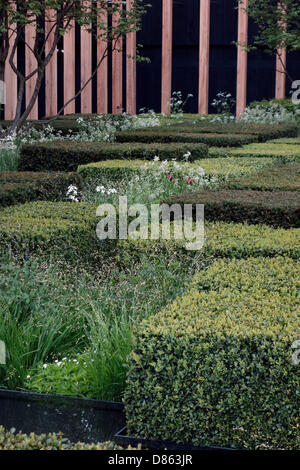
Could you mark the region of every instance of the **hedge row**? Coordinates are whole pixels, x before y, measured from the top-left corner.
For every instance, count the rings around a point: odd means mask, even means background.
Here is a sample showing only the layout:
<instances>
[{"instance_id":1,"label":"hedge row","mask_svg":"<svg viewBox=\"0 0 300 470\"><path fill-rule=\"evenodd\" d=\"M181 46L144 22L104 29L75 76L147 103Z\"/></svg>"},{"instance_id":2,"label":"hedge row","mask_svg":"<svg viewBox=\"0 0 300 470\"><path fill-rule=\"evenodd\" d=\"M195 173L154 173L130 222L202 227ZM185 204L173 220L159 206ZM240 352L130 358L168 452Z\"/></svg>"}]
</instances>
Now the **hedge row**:
<instances>
[{"instance_id":1,"label":"hedge row","mask_svg":"<svg viewBox=\"0 0 300 470\"><path fill-rule=\"evenodd\" d=\"M45 258L53 257L62 259L72 263L75 259L94 264L101 262L103 253L106 248L106 244L97 240L95 228L97 223L96 212L96 205L85 203L59 202L33 202L21 205L3 209L0 214L0 253L5 254L10 253L18 257L36 255Z\"/></svg>"},{"instance_id":2,"label":"hedge row","mask_svg":"<svg viewBox=\"0 0 300 470\"><path fill-rule=\"evenodd\" d=\"M291 145L300 145L300 138L278 138L280 139L271 140L270 143L278 144Z\"/></svg>"},{"instance_id":3,"label":"hedge row","mask_svg":"<svg viewBox=\"0 0 300 470\"><path fill-rule=\"evenodd\" d=\"M77 170L79 175L85 180L91 181L94 180L98 181L105 180L116 181L120 181L127 178L130 178L139 172L141 169L147 162L146 160L106 160L103 161L92 163L85 165L80 165Z\"/></svg>"},{"instance_id":4,"label":"hedge row","mask_svg":"<svg viewBox=\"0 0 300 470\"><path fill-rule=\"evenodd\" d=\"M107 442L95 444L85 444L80 442L76 443L72 443L61 434L56 434L54 433L38 435L32 433L28 435L21 432L16 433L15 430L5 430L3 426L0 426L0 451L8 450L13 451L28 450L60 450L58 451L67 450L126 450L112 442ZM132 450L129 447L128 450Z\"/></svg>"},{"instance_id":5,"label":"hedge row","mask_svg":"<svg viewBox=\"0 0 300 470\"><path fill-rule=\"evenodd\" d=\"M300 336L298 263L283 256L271 259L225 260L216 261L210 268L196 276L192 289L161 312L136 326L133 351L129 358L128 380L124 398L127 418L128 434L154 439L170 440L178 442L248 449L300 449L299 418L300 397L299 392L300 368L292 362L293 344Z\"/></svg>"},{"instance_id":6,"label":"hedge row","mask_svg":"<svg viewBox=\"0 0 300 470\"><path fill-rule=\"evenodd\" d=\"M56 131L60 133L64 136L68 135L70 132L74 133L78 132L79 128L78 124L75 119L59 119L52 122L48 124ZM11 125L12 121L7 120L5 121L0 121L0 126L4 129L8 128ZM28 124L31 124L34 128L38 130L42 130L45 126L41 124L36 124L32 121L28 121Z\"/></svg>"},{"instance_id":7,"label":"hedge row","mask_svg":"<svg viewBox=\"0 0 300 470\"><path fill-rule=\"evenodd\" d=\"M181 123L173 124L167 127L165 126L161 128L161 131L169 132L194 133L192 134L202 133L244 135L252 134L257 136L260 142L264 142L271 139L293 137L297 137L298 133L298 128L294 125L278 125L262 124L230 123L226 124L218 123L199 123L195 124L191 121ZM152 132L157 131L157 128L151 128ZM136 131L140 133L141 129Z\"/></svg>"},{"instance_id":8,"label":"hedge row","mask_svg":"<svg viewBox=\"0 0 300 470\"><path fill-rule=\"evenodd\" d=\"M4 207L15 204L36 200L43 200L56 201L65 199L67 190L70 185L76 185L79 189L81 185L81 177L76 173L52 173L18 172L0 172L0 206Z\"/></svg>"},{"instance_id":9,"label":"hedge row","mask_svg":"<svg viewBox=\"0 0 300 470\"><path fill-rule=\"evenodd\" d=\"M107 160L118 160L125 159L129 160L140 159L152 160L156 156L163 160L170 159L182 160L184 155L189 151L191 153L190 160L194 160L208 156L208 147L204 144L190 144L186 145L178 144L153 144L149 145L132 143L122 144L106 144L90 142L73 142L61 141L60 142L29 144L25 144L21 146L20 153L19 170L24 171L42 171L46 170L57 171L69 171L76 170L78 165Z\"/></svg>"},{"instance_id":10,"label":"hedge row","mask_svg":"<svg viewBox=\"0 0 300 470\"><path fill-rule=\"evenodd\" d=\"M145 255L149 258L156 256L194 257L194 252L187 252L185 240L131 240L106 242L97 240L95 228L99 220L96 216L96 205L84 203L40 202L33 202L11 208L3 209L0 214L0 253L5 254L9 253L21 258L36 255L46 258L50 257L65 260L71 263L80 261L86 264L100 266L107 257L111 260L116 255L116 262L123 266L141 259ZM268 226L227 223L221 222L213 223L205 222L205 244L201 254L207 258L223 257L236 258L255 256L275 256L282 253L298 260L300 255L299 238L299 229L274 229Z\"/></svg>"},{"instance_id":11,"label":"hedge row","mask_svg":"<svg viewBox=\"0 0 300 470\"><path fill-rule=\"evenodd\" d=\"M170 259L174 257L181 259L185 257L192 259L200 255L209 261L218 258L232 258L243 259L251 257L272 257L280 255L288 256L293 259L300 259L300 244L299 242L300 230L296 228L292 229L275 228L265 225L252 225L245 223L241 224L220 222L209 222L205 221L205 242L201 252L187 251L186 246L187 241L183 236L183 240L175 240L173 236L170 240L165 240L161 236L159 240L151 240L150 237L151 230L149 225L149 240L120 240L117 245L117 253L119 264L125 267L130 263L139 263L145 256L148 260L159 258Z\"/></svg>"},{"instance_id":12,"label":"hedge row","mask_svg":"<svg viewBox=\"0 0 300 470\"><path fill-rule=\"evenodd\" d=\"M147 130L133 131L121 131L116 134L116 140L121 143L130 142L155 143L175 143L173 142L182 143L201 143L209 145L207 146L224 147L238 147L253 142L258 142L258 137L255 135L240 135L201 133L186 133L164 129L158 130L157 129L152 131Z\"/></svg>"},{"instance_id":13,"label":"hedge row","mask_svg":"<svg viewBox=\"0 0 300 470\"><path fill-rule=\"evenodd\" d=\"M267 191L300 191L300 163L291 163L278 167L274 167L263 169L258 172L231 179L226 183L226 187L233 189L247 189Z\"/></svg>"},{"instance_id":14,"label":"hedge row","mask_svg":"<svg viewBox=\"0 0 300 470\"><path fill-rule=\"evenodd\" d=\"M271 158L229 158L203 158L189 164L192 170L202 167L205 171L206 175L227 179L228 175L241 175L247 173L257 172L257 170L268 167L272 167L277 162ZM79 166L77 171L84 180L93 181L120 181L127 178L130 178L137 174L148 161L143 160L107 160ZM154 165L154 169L160 164L159 162Z\"/></svg>"},{"instance_id":15,"label":"hedge row","mask_svg":"<svg viewBox=\"0 0 300 470\"><path fill-rule=\"evenodd\" d=\"M78 118L82 118L85 122L88 121L95 121L100 119L105 122L105 121L114 122L114 124L119 124L120 126L127 120L129 115L125 114L118 115L108 114L82 114L71 114L60 116L54 120L52 122L50 117L44 118L44 121L50 121L49 124L55 131L60 133L63 137L71 133L73 134L78 132L80 126L77 121ZM8 120L0 121L0 128L6 128L11 125L12 121ZM31 124L36 129L42 130L45 124L37 124L33 121L26 121Z\"/></svg>"},{"instance_id":16,"label":"hedge row","mask_svg":"<svg viewBox=\"0 0 300 470\"><path fill-rule=\"evenodd\" d=\"M195 210L196 204L205 204L205 220L221 220L227 222L248 222L252 224L267 224L276 227L300 227L300 194L296 191L277 191L231 190L209 191L202 190L202 191L178 194L170 197L164 201L167 204L178 204L182 207L186 204L192 204Z\"/></svg>"},{"instance_id":17,"label":"hedge row","mask_svg":"<svg viewBox=\"0 0 300 470\"><path fill-rule=\"evenodd\" d=\"M242 148L219 149L217 147L209 149L209 154L210 158L238 157L243 158L241 157L279 158L285 160L299 160L300 156L300 149L299 145L287 145L275 143L275 141L272 142L251 144L247 145Z\"/></svg>"}]
</instances>

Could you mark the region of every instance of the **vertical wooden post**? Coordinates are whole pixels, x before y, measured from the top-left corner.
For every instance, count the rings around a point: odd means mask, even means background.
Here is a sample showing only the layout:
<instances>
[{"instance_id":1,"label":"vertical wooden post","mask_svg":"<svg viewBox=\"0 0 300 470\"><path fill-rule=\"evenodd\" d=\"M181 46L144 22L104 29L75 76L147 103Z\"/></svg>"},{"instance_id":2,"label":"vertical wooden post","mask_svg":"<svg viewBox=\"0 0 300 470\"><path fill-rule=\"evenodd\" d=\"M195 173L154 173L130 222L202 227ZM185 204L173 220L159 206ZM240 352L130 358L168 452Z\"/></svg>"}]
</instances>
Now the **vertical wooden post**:
<instances>
[{"instance_id":1,"label":"vertical wooden post","mask_svg":"<svg viewBox=\"0 0 300 470\"><path fill-rule=\"evenodd\" d=\"M136 52L136 31L131 33L127 34L126 43L127 47L126 70L126 109L127 113L132 114L136 114ZM127 10L131 10L133 4L133 0L127 0Z\"/></svg>"},{"instance_id":2,"label":"vertical wooden post","mask_svg":"<svg viewBox=\"0 0 300 470\"><path fill-rule=\"evenodd\" d=\"M97 33L98 37L97 42L97 62L98 64L105 53L106 56L103 60L97 72L97 113L104 114L108 113L108 70L107 47L107 43L101 35L101 24L103 24L103 28L102 33L103 35L103 30L107 28L107 14L103 15L99 18L99 22L97 26Z\"/></svg>"},{"instance_id":3,"label":"vertical wooden post","mask_svg":"<svg viewBox=\"0 0 300 470\"><path fill-rule=\"evenodd\" d=\"M57 50L55 50L53 55L49 63L46 68L45 75L45 108L46 116L52 116L57 114ZM56 10L50 10L46 12L45 25L45 33L48 38L46 42L45 49L46 56L48 54L53 44L54 34L54 29L52 29L53 24L56 19Z\"/></svg>"},{"instance_id":4,"label":"vertical wooden post","mask_svg":"<svg viewBox=\"0 0 300 470\"><path fill-rule=\"evenodd\" d=\"M25 65L26 77L33 71L37 68L37 62L31 50L34 46L36 34L36 26L35 22L34 22L27 25L25 29L25 38L26 42L25 53ZM35 88L37 75L36 73L33 77L26 81L26 106L28 106L33 94ZM38 98L27 118L34 120L38 119Z\"/></svg>"},{"instance_id":5,"label":"vertical wooden post","mask_svg":"<svg viewBox=\"0 0 300 470\"><path fill-rule=\"evenodd\" d=\"M201 114L208 114L209 98L209 65L210 43L210 0L200 0L200 30L199 53L199 93L198 112Z\"/></svg>"},{"instance_id":6,"label":"vertical wooden post","mask_svg":"<svg viewBox=\"0 0 300 470\"><path fill-rule=\"evenodd\" d=\"M287 58L286 49L282 49L278 50L278 54L276 57L276 88L275 95L276 99L282 99L286 97L286 60Z\"/></svg>"},{"instance_id":7,"label":"vertical wooden post","mask_svg":"<svg viewBox=\"0 0 300 470\"><path fill-rule=\"evenodd\" d=\"M162 25L162 79L161 102L161 112L166 114L170 114L170 103L172 91L172 51L173 19L173 0L163 0Z\"/></svg>"},{"instance_id":8,"label":"vertical wooden post","mask_svg":"<svg viewBox=\"0 0 300 470\"><path fill-rule=\"evenodd\" d=\"M276 99L281 99L285 98L286 94L286 71L287 55L286 48L282 47L278 49L276 57L276 84L275 95ZM278 8L282 10L282 4L279 0L278 4ZM284 28L286 27L286 23L278 25Z\"/></svg>"},{"instance_id":9,"label":"vertical wooden post","mask_svg":"<svg viewBox=\"0 0 300 470\"><path fill-rule=\"evenodd\" d=\"M114 49L112 53L112 114L121 114L123 110L123 100L122 87L123 83L122 76L123 72L122 61L122 53L123 41L120 37L119 40L114 42ZM120 10L117 10L112 16L112 22L113 26L117 26L119 22ZM122 0L113 0L113 3L121 8L122 6Z\"/></svg>"},{"instance_id":10,"label":"vertical wooden post","mask_svg":"<svg viewBox=\"0 0 300 470\"><path fill-rule=\"evenodd\" d=\"M92 35L88 30L88 26L81 26L81 87L86 83L91 76L92 72ZM81 93L81 113L87 113L87 114L92 112L92 82L91 80Z\"/></svg>"},{"instance_id":11,"label":"vertical wooden post","mask_svg":"<svg viewBox=\"0 0 300 470\"><path fill-rule=\"evenodd\" d=\"M238 16L238 38L239 46L238 44L237 63L237 82L236 105L236 115L238 119L246 107L247 93L247 61L248 55L246 51L244 50L248 43L248 15L244 8L248 8L248 0L243 0L243 3L239 3Z\"/></svg>"},{"instance_id":12,"label":"vertical wooden post","mask_svg":"<svg viewBox=\"0 0 300 470\"><path fill-rule=\"evenodd\" d=\"M123 41L121 37L119 40L114 43L115 49L112 53L112 114L118 114L122 113L123 109L123 100L122 87L123 83L122 76L123 72L122 61L122 53ZM113 14L112 22L113 26L118 25L120 13L120 9ZM122 6L122 0L113 0L114 5Z\"/></svg>"},{"instance_id":13,"label":"vertical wooden post","mask_svg":"<svg viewBox=\"0 0 300 470\"><path fill-rule=\"evenodd\" d=\"M10 120L14 119L17 103L17 95L18 91L17 82L17 76L12 69L9 63L9 59L12 49L15 37L15 33L12 33L10 37L9 44L9 51L7 60L5 66L5 72L4 79L6 90L6 101L5 106L4 117L6 120ZM14 57L14 64L17 65L17 50ZM12 28L16 27L13 24Z\"/></svg>"},{"instance_id":14,"label":"vertical wooden post","mask_svg":"<svg viewBox=\"0 0 300 470\"><path fill-rule=\"evenodd\" d=\"M67 103L75 94L75 23L73 20L70 25L70 29L64 34L64 95L64 103ZM64 110L64 114L71 114L75 113L75 99L69 104L68 104Z\"/></svg>"}]
</instances>

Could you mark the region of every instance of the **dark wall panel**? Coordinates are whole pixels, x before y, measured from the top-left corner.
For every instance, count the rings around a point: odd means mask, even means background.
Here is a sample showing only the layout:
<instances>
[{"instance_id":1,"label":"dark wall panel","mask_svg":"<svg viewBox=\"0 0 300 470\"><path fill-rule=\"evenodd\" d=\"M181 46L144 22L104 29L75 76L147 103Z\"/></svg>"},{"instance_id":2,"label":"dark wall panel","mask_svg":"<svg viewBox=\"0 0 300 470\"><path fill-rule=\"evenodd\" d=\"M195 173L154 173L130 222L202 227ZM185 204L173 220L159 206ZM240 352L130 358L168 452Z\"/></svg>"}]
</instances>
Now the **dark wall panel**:
<instances>
[{"instance_id":1,"label":"dark wall panel","mask_svg":"<svg viewBox=\"0 0 300 470\"><path fill-rule=\"evenodd\" d=\"M172 87L173 91L182 91L184 97L189 93L193 93L194 97L184 109L188 112L197 112L199 49L199 0L174 0L173 31L173 68ZM211 103L219 91L228 92L235 98L236 92L237 47L236 49L238 19L237 0L211 0L211 25L210 74L210 87L209 102ZM138 42L144 44L143 54L151 58L151 64L138 64L138 88L137 93L138 109L145 106L160 112L161 46L161 18L162 0L156 0L143 22L143 29L138 35ZM248 79L247 102L274 97L275 91L275 58L259 50L249 52L248 61ZM288 55L288 67L293 79L300 79L300 52ZM249 40L253 39L256 33L256 26L250 19L249 24ZM289 94L290 84L287 84L287 94ZM210 105L210 113L214 110Z\"/></svg>"}]
</instances>

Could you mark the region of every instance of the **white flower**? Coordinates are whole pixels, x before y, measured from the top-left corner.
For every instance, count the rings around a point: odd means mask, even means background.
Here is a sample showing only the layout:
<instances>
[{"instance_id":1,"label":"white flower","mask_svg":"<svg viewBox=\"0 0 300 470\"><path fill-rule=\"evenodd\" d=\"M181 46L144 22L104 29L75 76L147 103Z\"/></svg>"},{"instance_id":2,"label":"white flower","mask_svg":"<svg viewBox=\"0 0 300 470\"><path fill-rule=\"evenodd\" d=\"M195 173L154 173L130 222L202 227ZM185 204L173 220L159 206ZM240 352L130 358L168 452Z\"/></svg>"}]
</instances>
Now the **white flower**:
<instances>
[{"instance_id":1,"label":"white flower","mask_svg":"<svg viewBox=\"0 0 300 470\"><path fill-rule=\"evenodd\" d=\"M47 364L43 364L43 368L45 369L49 366Z\"/></svg>"},{"instance_id":2,"label":"white flower","mask_svg":"<svg viewBox=\"0 0 300 470\"><path fill-rule=\"evenodd\" d=\"M191 152L189 151L188 151L182 156L186 159L187 159L191 156Z\"/></svg>"}]
</instances>

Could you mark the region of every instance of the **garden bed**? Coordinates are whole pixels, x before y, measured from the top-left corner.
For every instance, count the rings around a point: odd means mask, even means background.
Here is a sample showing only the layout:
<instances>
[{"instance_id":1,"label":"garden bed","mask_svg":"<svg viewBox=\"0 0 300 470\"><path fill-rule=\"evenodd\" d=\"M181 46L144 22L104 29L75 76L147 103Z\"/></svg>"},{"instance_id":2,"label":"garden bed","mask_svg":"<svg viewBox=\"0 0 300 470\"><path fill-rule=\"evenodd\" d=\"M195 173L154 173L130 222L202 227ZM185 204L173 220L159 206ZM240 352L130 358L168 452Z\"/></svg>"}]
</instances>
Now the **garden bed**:
<instances>
[{"instance_id":1,"label":"garden bed","mask_svg":"<svg viewBox=\"0 0 300 470\"><path fill-rule=\"evenodd\" d=\"M5 342L8 354L5 367L0 364L0 385L3 389L22 390L26 393L1 390L0 425L11 426L29 432L63 431L72 441L97 442L111 438L123 446L140 444L150 449L188 450L195 446L207 450L211 446L231 448L296 448L295 430L298 424L293 411L298 407L297 395L289 394L295 383L295 369L287 362L293 336L299 330L294 314L298 299L296 273L300 255L299 239L300 205L297 177L299 152L297 140L286 136L294 134L294 127L208 123L172 117L149 119L164 122L160 128L124 131L133 141L122 143L93 142L92 131L99 140L107 138L90 126L93 119L79 122L78 135L70 140L22 144L19 167L33 172L0 172L4 202L13 206L0 209L0 310L3 320L0 324L0 340ZM174 239L174 223L170 227L170 238L165 240L160 226L159 239L98 240L95 229L99 221L95 209L101 204L114 204L119 222L119 195L127 195L128 207L143 203L148 211L158 203L205 205L205 244L201 251L186 250L186 239ZM122 413L122 398L126 403L127 419L104 435L98 428L108 412ZM21 441L44 447L46 437L13 435L6 431L5 437L16 445ZM240 148L218 148L192 142L196 129L198 134L216 145L237 145L253 139L258 141ZM15 169L20 157L4 155L2 169ZM167 143L137 141L142 136L152 139L153 135L180 141ZM114 124L109 116L106 122L117 131L122 121L127 126L128 117L122 115ZM257 143L281 135L286 139L275 143ZM61 448L64 442L54 436L50 441ZM118 448L111 442L99 448ZM45 200L19 204L31 198ZM74 122L75 115L59 120ZM73 419L75 436L70 435Z\"/></svg>"}]
</instances>

